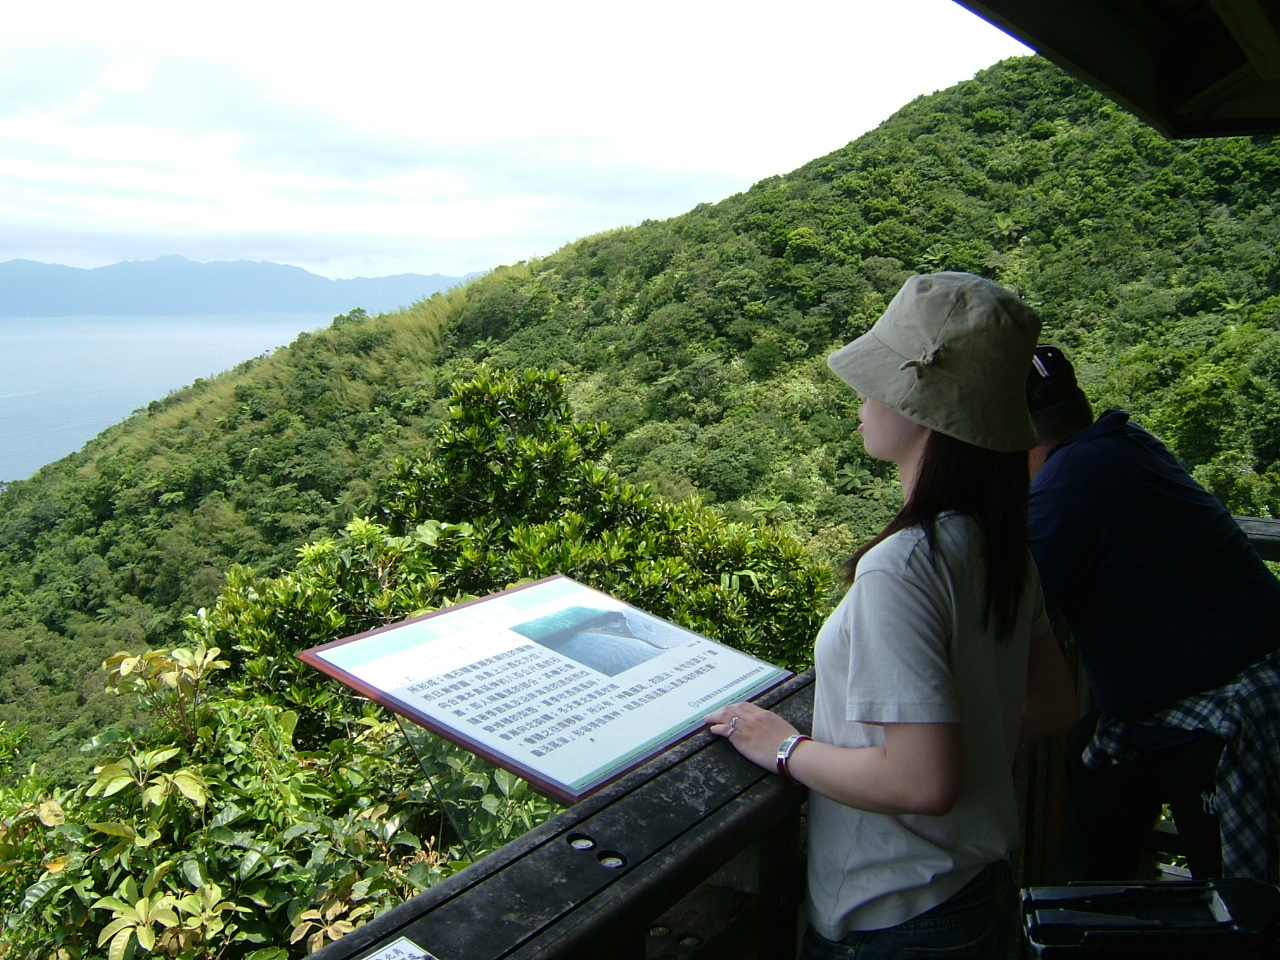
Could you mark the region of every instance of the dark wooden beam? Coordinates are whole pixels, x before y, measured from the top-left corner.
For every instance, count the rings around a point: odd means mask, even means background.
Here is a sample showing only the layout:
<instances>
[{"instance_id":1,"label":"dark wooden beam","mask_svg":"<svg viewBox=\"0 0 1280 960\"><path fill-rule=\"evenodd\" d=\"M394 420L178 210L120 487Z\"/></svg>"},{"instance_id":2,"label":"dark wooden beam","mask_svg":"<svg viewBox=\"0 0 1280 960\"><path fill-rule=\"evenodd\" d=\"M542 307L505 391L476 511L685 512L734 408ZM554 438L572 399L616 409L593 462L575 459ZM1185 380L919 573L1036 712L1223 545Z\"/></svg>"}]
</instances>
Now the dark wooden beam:
<instances>
[{"instance_id":1,"label":"dark wooden beam","mask_svg":"<svg viewBox=\"0 0 1280 960\"><path fill-rule=\"evenodd\" d=\"M1280 561L1280 520L1249 517L1235 517L1236 521L1265 560Z\"/></svg>"},{"instance_id":2,"label":"dark wooden beam","mask_svg":"<svg viewBox=\"0 0 1280 960\"><path fill-rule=\"evenodd\" d=\"M405 938L442 960L560 960L656 957L668 953L700 960L765 960L792 955L798 930L804 859L800 813L807 791L744 760L728 743L702 732L477 862L313 955L317 960L367 957ZM805 673L759 699L806 731L812 720L812 672Z\"/></svg>"},{"instance_id":3,"label":"dark wooden beam","mask_svg":"<svg viewBox=\"0 0 1280 960\"><path fill-rule=\"evenodd\" d=\"M956 0L963 5L1110 97L1167 136L1176 138L1280 133L1280 7L1275 0Z\"/></svg>"}]
</instances>

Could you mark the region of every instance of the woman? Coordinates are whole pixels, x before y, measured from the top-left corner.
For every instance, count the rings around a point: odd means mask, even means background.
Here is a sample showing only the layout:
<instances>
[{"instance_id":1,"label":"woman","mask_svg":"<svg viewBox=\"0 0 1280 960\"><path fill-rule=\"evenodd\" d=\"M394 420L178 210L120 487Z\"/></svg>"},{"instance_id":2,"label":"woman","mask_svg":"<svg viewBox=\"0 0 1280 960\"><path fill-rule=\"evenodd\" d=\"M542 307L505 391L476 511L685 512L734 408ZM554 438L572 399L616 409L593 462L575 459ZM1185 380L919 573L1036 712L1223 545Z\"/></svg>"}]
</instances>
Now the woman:
<instances>
[{"instance_id":1,"label":"woman","mask_svg":"<svg viewBox=\"0 0 1280 960\"><path fill-rule=\"evenodd\" d=\"M1005 957L1016 903L1006 857L1020 835L1012 769L1018 738L1066 729L1075 715L1066 668L1048 624L1026 540L1027 450L1036 443L1023 392L1040 325L1035 313L1009 292L972 274L944 273L910 278L870 332L833 354L828 363L862 398L859 429L869 454L898 465L905 505L886 528L847 562L849 589L816 638L813 739L802 736L783 718L745 702L709 714L710 731L725 737L748 759L810 787L807 957L906 957L913 948L931 948L930 957Z\"/></svg>"}]
</instances>

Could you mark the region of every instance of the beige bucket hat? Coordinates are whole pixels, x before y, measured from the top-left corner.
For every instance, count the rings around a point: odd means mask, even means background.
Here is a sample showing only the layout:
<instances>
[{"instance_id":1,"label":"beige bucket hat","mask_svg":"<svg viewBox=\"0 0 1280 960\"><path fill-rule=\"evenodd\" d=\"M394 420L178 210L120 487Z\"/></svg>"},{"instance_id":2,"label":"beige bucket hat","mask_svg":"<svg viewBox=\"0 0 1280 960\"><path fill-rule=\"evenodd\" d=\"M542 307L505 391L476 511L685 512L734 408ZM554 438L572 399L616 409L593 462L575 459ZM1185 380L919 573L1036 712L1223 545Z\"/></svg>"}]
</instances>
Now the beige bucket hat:
<instances>
[{"instance_id":1,"label":"beige bucket hat","mask_svg":"<svg viewBox=\"0 0 1280 960\"><path fill-rule=\"evenodd\" d=\"M1024 390L1041 326L1038 316L1014 294L981 277L956 271L914 276L905 283L870 331L829 356L828 366L853 389L927 427L982 448L1005 452L1028 450L1037 443Z\"/></svg>"}]
</instances>

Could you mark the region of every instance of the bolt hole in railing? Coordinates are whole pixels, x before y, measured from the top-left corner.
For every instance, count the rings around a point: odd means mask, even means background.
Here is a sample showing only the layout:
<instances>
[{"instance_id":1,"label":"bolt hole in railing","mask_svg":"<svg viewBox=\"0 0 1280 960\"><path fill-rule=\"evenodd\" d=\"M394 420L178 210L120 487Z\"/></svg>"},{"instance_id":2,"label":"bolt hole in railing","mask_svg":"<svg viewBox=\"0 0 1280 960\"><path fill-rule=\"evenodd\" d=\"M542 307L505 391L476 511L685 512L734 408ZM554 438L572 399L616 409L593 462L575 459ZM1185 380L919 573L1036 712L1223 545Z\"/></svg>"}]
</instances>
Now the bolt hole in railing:
<instances>
[{"instance_id":1,"label":"bolt hole in railing","mask_svg":"<svg viewBox=\"0 0 1280 960\"><path fill-rule=\"evenodd\" d=\"M626 866L626 858L621 854L614 851L603 850L597 854L597 861L603 866L609 869L620 869ZM584 834L575 833L570 835L566 838L570 847L576 851L588 852L594 850L597 845L594 839Z\"/></svg>"}]
</instances>

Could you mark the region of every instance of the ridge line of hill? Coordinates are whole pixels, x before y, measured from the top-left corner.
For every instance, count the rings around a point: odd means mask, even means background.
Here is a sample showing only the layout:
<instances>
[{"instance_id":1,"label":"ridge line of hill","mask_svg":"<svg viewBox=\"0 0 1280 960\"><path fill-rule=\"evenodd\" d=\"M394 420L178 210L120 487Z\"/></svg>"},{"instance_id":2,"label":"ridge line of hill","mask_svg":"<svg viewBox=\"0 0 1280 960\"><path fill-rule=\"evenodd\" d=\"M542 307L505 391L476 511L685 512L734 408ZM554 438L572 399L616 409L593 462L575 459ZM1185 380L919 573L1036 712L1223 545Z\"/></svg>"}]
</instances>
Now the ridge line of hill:
<instances>
[{"instance_id":1,"label":"ridge line of hill","mask_svg":"<svg viewBox=\"0 0 1280 960\"><path fill-rule=\"evenodd\" d=\"M340 313L359 306L372 314L399 309L470 280L479 274L461 276L406 274L374 278L328 279L292 265L246 260L199 263L173 254L148 261L126 261L99 268L86 269L19 259L0 263L0 317L192 315L323 312Z\"/></svg>"}]
</instances>

